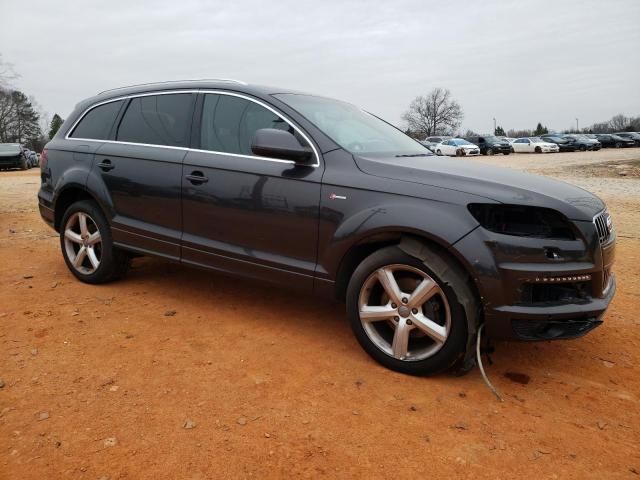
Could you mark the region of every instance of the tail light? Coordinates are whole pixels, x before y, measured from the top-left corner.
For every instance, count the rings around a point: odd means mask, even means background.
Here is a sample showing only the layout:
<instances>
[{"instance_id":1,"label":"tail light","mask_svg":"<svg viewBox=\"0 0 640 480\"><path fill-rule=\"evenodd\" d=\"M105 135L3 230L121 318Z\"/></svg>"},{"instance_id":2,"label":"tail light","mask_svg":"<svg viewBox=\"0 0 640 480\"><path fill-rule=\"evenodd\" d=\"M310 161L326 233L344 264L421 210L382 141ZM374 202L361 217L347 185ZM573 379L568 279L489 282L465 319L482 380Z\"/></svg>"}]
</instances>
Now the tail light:
<instances>
[{"instance_id":1,"label":"tail light","mask_svg":"<svg viewBox=\"0 0 640 480\"><path fill-rule=\"evenodd\" d=\"M41 171L45 171L47 164L47 150L46 148L41 152L40 161L40 165Z\"/></svg>"}]
</instances>

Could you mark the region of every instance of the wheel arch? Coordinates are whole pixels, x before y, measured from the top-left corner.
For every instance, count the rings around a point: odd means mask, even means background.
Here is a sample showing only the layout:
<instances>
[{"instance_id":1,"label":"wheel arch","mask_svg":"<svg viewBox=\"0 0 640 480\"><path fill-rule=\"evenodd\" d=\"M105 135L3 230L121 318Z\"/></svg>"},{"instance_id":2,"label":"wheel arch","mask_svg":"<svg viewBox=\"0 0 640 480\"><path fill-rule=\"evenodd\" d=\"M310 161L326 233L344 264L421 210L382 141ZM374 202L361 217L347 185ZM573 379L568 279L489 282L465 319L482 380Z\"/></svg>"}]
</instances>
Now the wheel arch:
<instances>
[{"instance_id":1,"label":"wheel arch","mask_svg":"<svg viewBox=\"0 0 640 480\"><path fill-rule=\"evenodd\" d=\"M85 187L80 184L69 184L62 189L57 196L54 202L54 227L56 231L60 231L63 216L69 206L78 201L85 200L90 200L95 202L104 212L104 208L94 195L88 191Z\"/></svg>"}]
</instances>

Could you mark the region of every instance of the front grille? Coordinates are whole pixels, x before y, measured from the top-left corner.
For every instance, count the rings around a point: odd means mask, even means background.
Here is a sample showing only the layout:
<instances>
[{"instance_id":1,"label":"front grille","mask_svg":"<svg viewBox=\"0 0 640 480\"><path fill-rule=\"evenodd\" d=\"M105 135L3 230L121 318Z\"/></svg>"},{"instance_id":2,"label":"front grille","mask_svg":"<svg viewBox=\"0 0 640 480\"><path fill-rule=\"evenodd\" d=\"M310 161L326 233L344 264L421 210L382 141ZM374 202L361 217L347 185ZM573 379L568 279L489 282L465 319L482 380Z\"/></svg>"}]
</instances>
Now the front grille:
<instances>
[{"instance_id":1,"label":"front grille","mask_svg":"<svg viewBox=\"0 0 640 480\"><path fill-rule=\"evenodd\" d=\"M611 237L613 232L613 228L609 211L605 210L594 217L594 222L599 238L600 244L604 244L608 242Z\"/></svg>"}]
</instances>

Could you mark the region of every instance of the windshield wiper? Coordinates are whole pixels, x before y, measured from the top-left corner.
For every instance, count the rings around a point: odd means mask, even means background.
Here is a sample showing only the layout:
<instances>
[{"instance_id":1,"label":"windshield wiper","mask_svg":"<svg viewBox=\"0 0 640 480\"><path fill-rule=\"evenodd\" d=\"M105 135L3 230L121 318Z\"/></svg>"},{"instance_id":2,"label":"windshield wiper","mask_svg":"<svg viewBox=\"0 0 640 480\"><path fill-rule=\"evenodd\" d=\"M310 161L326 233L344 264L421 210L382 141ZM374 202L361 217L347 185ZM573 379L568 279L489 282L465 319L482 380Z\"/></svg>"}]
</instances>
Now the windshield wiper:
<instances>
[{"instance_id":1,"label":"windshield wiper","mask_svg":"<svg viewBox=\"0 0 640 480\"><path fill-rule=\"evenodd\" d=\"M395 155L395 157L416 157L429 156L433 156L433 154L427 153L421 153L419 154L403 154Z\"/></svg>"}]
</instances>

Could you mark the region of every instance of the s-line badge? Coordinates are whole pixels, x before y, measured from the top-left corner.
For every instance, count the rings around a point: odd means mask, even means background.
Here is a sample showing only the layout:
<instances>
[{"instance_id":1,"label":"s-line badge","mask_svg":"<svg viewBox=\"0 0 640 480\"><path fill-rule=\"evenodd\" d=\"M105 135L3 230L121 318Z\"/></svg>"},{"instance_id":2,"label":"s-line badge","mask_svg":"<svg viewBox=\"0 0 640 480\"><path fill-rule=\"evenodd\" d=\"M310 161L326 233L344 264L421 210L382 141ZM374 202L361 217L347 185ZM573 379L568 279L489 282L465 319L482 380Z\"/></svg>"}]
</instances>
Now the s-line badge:
<instances>
[{"instance_id":1,"label":"s-line badge","mask_svg":"<svg viewBox=\"0 0 640 480\"><path fill-rule=\"evenodd\" d=\"M346 196L338 195L336 193L332 193L329 195L329 199L332 200L346 200L347 198Z\"/></svg>"}]
</instances>

